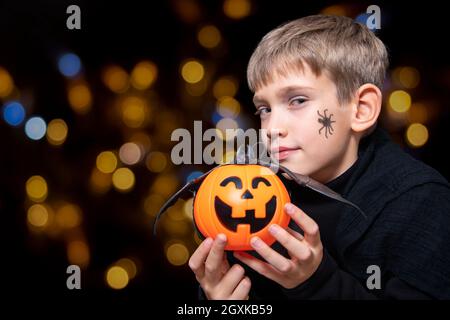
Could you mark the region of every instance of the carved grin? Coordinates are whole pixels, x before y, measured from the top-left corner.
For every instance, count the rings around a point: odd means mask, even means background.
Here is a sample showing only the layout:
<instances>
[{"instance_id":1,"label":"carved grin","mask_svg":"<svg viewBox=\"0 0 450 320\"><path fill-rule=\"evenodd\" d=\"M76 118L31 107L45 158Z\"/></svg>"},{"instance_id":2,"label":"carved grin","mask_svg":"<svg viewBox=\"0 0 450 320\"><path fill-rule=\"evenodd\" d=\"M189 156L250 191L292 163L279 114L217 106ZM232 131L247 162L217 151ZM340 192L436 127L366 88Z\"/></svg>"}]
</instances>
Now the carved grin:
<instances>
[{"instance_id":1,"label":"carved grin","mask_svg":"<svg viewBox=\"0 0 450 320\"><path fill-rule=\"evenodd\" d=\"M222 225L229 230L237 232L237 226L243 224L250 224L250 232L254 233L266 227L273 218L277 204L276 196L274 196L265 204L266 214L264 218L259 218L255 217L255 209L249 209L245 211L245 217L241 218L232 218L232 208L216 196L214 204L216 213Z\"/></svg>"}]
</instances>

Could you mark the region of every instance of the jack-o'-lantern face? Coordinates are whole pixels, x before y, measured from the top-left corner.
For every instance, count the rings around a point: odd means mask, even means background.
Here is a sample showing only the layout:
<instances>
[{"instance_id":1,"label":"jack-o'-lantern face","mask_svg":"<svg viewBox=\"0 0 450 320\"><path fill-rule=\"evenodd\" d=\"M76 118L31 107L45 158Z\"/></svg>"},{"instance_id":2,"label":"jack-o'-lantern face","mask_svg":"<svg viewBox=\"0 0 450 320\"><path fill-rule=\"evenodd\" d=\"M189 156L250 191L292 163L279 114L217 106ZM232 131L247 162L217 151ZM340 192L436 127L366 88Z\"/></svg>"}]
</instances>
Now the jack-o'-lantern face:
<instances>
[{"instance_id":1,"label":"jack-o'-lantern face","mask_svg":"<svg viewBox=\"0 0 450 320\"><path fill-rule=\"evenodd\" d=\"M228 240L226 250L252 250L249 242L251 237L256 235L270 245L275 241L266 228L273 222L285 227L289 224L289 217L283 211L284 204L290 201L287 191L279 178L268 168L257 165L226 165L213 170L205 179L197 192L194 203L194 214L195 222L200 232L205 236L215 237L218 233L226 233Z\"/></svg>"}]
</instances>

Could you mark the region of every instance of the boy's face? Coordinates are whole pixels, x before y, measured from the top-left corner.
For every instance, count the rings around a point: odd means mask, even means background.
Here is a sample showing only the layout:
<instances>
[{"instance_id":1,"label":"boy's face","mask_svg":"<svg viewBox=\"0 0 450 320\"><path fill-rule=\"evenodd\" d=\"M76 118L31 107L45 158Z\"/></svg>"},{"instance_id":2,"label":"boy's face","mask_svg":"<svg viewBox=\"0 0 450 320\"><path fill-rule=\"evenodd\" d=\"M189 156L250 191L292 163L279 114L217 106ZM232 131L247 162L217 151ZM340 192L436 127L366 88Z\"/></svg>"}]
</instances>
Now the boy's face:
<instances>
[{"instance_id":1,"label":"boy's face","mask_svg":"<svg viewBox=\"0 0 450 320\"><path fill-rule=\"evenodd\" d=\"M340 175L356 161L357 145L352 137L350 124L351 116L351 105L340 105L337 96L337 90L333 81L324 72L317 77L305 63L304 72L293 73L284 77L277 76L267 85L262 87L255 92L254 101L256 107L261 118L261 128L267 130L267 135L263 135L263 140L271 154L271 157L278 160L280 164L297 173L308 175L317 180L325 183Z\"/></svg>"}]
</instances>

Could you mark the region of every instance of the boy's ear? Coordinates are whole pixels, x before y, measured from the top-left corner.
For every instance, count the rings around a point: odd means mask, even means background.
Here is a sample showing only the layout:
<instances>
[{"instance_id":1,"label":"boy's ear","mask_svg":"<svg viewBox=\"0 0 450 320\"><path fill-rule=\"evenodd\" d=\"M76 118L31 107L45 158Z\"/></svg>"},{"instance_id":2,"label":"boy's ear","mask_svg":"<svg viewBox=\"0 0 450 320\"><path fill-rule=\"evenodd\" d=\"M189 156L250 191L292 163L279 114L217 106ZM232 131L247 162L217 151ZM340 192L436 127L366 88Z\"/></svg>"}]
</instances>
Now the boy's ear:
<instances>
[{"instance_id":1,"label":"boy's ear","mask_svg":"<svg viewBox=\"0 0 450 320\"><path fill-rule=\"evenodd\" d=\"M352 114L351 125L352 130L359 133L363 133L370 128L375 124L377 120L381 110L382 100L382 94L379 88L372 84L363 84L357 91L355 95L355 103L353 106Z\"/></svg>"}]
</instances>

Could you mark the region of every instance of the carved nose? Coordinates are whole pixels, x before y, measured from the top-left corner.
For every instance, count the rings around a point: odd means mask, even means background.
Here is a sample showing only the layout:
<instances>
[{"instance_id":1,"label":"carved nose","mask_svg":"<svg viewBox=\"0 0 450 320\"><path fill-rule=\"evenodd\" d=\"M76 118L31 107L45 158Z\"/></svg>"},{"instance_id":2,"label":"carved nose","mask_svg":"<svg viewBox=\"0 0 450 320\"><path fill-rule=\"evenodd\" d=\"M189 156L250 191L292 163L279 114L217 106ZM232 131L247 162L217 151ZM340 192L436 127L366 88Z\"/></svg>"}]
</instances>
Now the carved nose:
<instances>
[{"instance_id":1,"label":"carved nose","mask_svg":"<svg viewBox=\"0 0 450 320\"><path fill-rule=\"evenodd\" d=\"M249 190L246 190L244 194L243 194L241 198L244 199L253 199L253 195L251 194Z\"/></svg>"}]
</instances>

